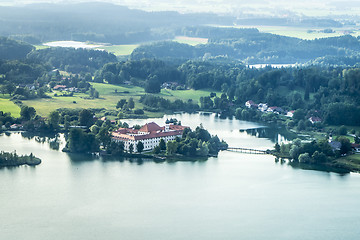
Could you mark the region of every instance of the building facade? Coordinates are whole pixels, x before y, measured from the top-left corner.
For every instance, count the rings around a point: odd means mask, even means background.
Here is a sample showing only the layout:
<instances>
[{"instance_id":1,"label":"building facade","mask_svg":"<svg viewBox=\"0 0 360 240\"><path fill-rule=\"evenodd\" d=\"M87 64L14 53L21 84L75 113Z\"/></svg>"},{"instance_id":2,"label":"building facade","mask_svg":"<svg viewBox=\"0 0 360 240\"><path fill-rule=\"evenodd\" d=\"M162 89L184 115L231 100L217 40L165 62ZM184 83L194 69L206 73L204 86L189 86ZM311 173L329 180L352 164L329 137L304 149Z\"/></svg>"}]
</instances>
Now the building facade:
<instances>
[{"instance_id":1,"label":"building facade","mask_svg":"<svg viewBox=\"0 0 360 240\"><path fill-rule=\"evenodd\" d=\"M129 152L131 144L133 147L133 152L137 152L137 144L141 141L144 146L144 151L152 150L159 145L161 138L167 143L168 141L175 140L176 137L182 137L183 130L188 127L183 126L168 124L162 127L155 123L151 122L146 124L139 129L127 128L120 128L112 133L112 140L116 142L124 142L124 149Z\"/></svg>"}]
</instances>

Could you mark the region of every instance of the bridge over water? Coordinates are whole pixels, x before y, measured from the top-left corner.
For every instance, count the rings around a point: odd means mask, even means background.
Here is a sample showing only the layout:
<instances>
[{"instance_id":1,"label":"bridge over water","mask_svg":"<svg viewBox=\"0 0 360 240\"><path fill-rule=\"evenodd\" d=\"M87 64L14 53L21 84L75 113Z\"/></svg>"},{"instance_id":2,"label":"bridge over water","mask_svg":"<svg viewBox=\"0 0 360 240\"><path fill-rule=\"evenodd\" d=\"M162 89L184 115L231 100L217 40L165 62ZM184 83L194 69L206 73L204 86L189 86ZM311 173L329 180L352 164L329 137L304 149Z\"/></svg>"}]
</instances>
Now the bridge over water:
<instances>
[{"instance_id":1,"label":"bridge over water","mask_svg":"<svg viewBox=\"0 0 360 240\"><path fill-rule=\"evenodd\" d=\"M228 147L227 150L230 151L243 153L252 154L271 154L270 150L263 150L247 148L230 147Z\"/></svg>"}]
</instances>

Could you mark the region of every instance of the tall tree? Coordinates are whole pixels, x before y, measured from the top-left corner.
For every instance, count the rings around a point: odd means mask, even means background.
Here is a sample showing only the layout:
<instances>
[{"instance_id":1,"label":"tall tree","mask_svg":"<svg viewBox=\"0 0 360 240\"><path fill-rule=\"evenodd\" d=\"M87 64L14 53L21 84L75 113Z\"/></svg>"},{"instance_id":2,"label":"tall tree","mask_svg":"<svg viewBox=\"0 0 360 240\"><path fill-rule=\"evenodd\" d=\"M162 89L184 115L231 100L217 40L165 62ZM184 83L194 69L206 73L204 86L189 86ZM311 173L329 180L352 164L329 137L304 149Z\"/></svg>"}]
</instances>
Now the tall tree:
<instances>
[{"instance_id":1,"label":"tall tree","mask_svg":"<svg viewBox=\"0 0 360 240\"><path fill-rule=\"evenodd\" d=\"M49 126L52 130L57 130L59 127L60 115L58 111L52 111L49 116L48 122Z\"/></svg>"},{"instance_id":2,"label":"tall tree","mask_svg":"<svg viewBox=\"0 0 360 240\"><path fill-rule=\"evenodd\" d=\"M27 121L31 120L35 115L36 113L36 111L34 107L23 106L21 109L21 110L20 114L23 119Z\"/></svg>"},{"instance_id":3,"label":"tall tree","mask_svg":"<svg viewBox=\"0 0 360 240\"><path fill-rule=\"evenodd\" d=\"M163 138L162 137L159 143L159 146L160 150L166 150L166 144Z\"/></svg>"},{"instance_id":4,"label":"tall tree","mask_svg":"<svg viewBox=\"0 0 360 240\"><path fill-rule=\"evenodd\" d=\"M144 147L143 143L142 143L140 140L136 146L138 154L139 153L141 153L143 151Z\"/></svg>"},{"instance_id":5,"label":"tall tree","mask_svg":"<svg viewBox=\"0 0 360 240\"><path fill-rule=\"evenodd\" d=\"M79 122L81 126L85 126L90 127L94 123L93 114L90 110L86 109L82 109L79 114Z\"/></svg>"}]
</instances>

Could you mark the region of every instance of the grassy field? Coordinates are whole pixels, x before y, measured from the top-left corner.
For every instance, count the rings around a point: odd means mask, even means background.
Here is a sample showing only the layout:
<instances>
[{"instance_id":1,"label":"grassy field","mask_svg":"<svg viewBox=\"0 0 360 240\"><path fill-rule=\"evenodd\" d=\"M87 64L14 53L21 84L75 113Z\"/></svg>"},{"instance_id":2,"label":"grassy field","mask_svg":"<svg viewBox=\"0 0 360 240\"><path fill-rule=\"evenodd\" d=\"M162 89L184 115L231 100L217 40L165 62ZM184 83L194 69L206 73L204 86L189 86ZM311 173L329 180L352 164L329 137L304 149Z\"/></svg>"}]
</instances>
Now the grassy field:
<instances>
[{"instance_id":1,"label":"grassy field","mask_svg":"<svg viewBox=\"0 0 360 240\"><path fill-rule=\"evenodd\" d=\"M135 108L141 108L145 107L139 102L140 97L145 94L144 89L140 87L123 85L121 86L109 84L92 83L93 87L99 92L100 96L98 99L88 99L88 94L80 93L76 93L71 97L60 96L62 92L56 92L49 95L53 98L44 99L24 100L23 102L25 105L34 107L39 115L44 116L48 116L50 112L60 108L104 108L108 110L115 110L117 102L121 99L129 99L131 96L135 102ZM178 90L178 91L162 89L160 93L155 95L171 100L180 99L186 101L191 98L195 102L199 102L200 97L209 95L211 91L203 90ZM150 117L160 117L165 113L155 113L145 112ZM219 91L216 95L220 96ZM58 97L53 95L57 93Z\"/></svg>"},{"instance_id":2,"label":"grassy field","mask_svg":"<svg viewBox=\"0 0 360 240\"><path fill-rule=\"evenodd\" d=\"M11 101L10 101L8 96L4 95L6 96L0 96L0 111L6 112L10 112L12 117L19 117L20 115L20 107L15 104Z\"/></svg>"},{"instance_id":3,"label":"grassy field","mask_svg":"<svg viewBox=\"0 0 360 240\"><path fill-rule=\"evenodd\" d=\"M134 49L138 47L140 45L113 45L109 46L103 46L96 49L103 49L107 51L108 52L112 53L117 56L121 56L130 55Z\"/></svg>"},{"instance_id":4,"label":"grassy field","mask_svg":"<svg viewBox=\"0 0 360 240\"><path fill-rule=\"evenodd\" d=\"M37 49L36 50L46 49L47 48L51 48L49 46L41 45L35 45L33 46Z\"/></svg>"}]
</instances>

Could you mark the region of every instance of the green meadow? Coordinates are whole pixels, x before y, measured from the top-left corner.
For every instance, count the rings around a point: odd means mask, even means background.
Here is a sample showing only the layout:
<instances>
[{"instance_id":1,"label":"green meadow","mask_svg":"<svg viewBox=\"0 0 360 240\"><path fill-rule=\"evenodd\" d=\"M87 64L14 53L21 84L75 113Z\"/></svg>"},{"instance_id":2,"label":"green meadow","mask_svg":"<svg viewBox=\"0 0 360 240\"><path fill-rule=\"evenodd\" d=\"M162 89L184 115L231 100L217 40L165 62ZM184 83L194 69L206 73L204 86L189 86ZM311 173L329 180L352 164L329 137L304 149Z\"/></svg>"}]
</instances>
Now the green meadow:
<instances>
[{"instance_id":1,"label":"green meadow","mask_svg":"<svg viewBox=\"0 0 360 240\"><path fill-rule=\"evenodd\" d=\"M19 117L20 115L20 107L16 105L16 104L11 101L10 100L8 96L4 95L5 96L0 96L0 111L6 112L10 112L12 117Z\"/></svg>"},{"instance_id":2,"label":"green meadow","mask_svg":"<svg viewBox=\"0 0 360 240\"><path fill-rule=\"evenodd\" d=\"M96 48L99 49L103 49L108 52L111 53L112 53L117 56L121 56L130 55L134 49L138 47L138 45L112 45L108 46L103 46Z\"/></svg>"},{"instance_id":3,"label":"green meadow","mask_svg":"<svg viewBox=\"0 0 360 240\"><path fill-rule=\"evenodd\" d=\"M52 98L46 98L30 100L24 100L23 102L25 105L34 107L39 115L44 116L48 116L50 112L60 108L104 108L108 110L115 110L117 102L121 99L128 99L132 97L135 102L135 108L143 108L144 106L139 101L142 95L146 94L143 88L134 86L105 84L99 83L92 83L93 87L99 92L100 96L98 99L92 99L88 98L88 94L80 93L74 93L74 96L61 96L62 92L55 91L48 95ZM179 99L186 101L191 99L195 102L199 102L200 97L209 96L211 91L205 90L174 90L162 89L161 92L155 95L168 99L172 101ZM145 112L150 117L160 117L165 113L155 113ZM216 92L218 96L220 96L220 92ZM57 96L54 96L56 92Z\"/></svg>"}]
</instances>

